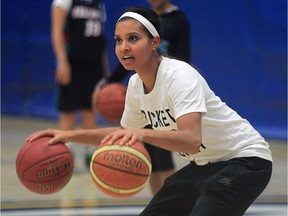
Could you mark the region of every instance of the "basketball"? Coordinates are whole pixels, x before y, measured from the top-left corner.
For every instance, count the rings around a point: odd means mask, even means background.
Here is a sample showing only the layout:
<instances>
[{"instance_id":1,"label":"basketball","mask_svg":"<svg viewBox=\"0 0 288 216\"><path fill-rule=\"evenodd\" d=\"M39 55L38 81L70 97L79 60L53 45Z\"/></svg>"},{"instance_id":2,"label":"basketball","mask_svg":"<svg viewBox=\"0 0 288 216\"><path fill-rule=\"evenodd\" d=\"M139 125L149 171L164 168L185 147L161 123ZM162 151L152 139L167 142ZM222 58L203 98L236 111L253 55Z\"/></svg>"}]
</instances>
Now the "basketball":
<instances>
[{"instance_id":1,"label":"basketball","mask_svg":"<svg viewBox=\"0 0 288 216\"><path fill-rule=\"evenodd\" d=\"M142 143L138 142L132 146L124 146L118 145L116 141L115 144L111 145L104 146L96 149L92 157L90 165L90 172L93 180L96 185L101 191L110 196L118 198L130 197L141 191L148 182L152 170L151 161L148 153Z\"/></svg>"},{"instance_id":2,"label":"basketball","mask_svg":"<svg viewBox=\"0 0 288 216\"><path fill-rule=\"evenodd\" d=\"M40 194L49 194L57 192L64 188L70 180L73 173L74 165L73 161L73 157L68 148L64 143L52 145L48 145L48 142L51 137L43 137L30 142L26 142L22 147L18 153L16 160L16 169L17 175L21 183L28 189L33 192Z\"/></svg>"},{"instance_id":3,"label":"basketball","mask_svg":"<svg viewBox=\"0 0 288 216\"><path fill-rule=\"evenodd\" d=\"M96 97L96 108L101 116L106 120L110 122L116 123L120 122L124 109L126 92L127 87L119 83L111 83L101 88Z\"/></svg>"}]
</instances>

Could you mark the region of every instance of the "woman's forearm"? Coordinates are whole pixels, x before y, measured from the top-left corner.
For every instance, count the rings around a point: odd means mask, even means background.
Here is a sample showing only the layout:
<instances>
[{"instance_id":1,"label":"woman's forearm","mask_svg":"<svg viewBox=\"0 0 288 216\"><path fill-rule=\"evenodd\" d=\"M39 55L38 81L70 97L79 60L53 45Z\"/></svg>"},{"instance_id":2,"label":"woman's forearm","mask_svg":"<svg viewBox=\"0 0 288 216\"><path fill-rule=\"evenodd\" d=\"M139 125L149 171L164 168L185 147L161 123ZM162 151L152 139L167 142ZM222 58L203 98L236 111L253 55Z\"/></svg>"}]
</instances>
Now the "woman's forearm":
<instances>
[{"instance_id":1,"label":"woman's forearm","mask_svg":"<svg viewBox=\"0 0 288 216\"><path fill-rule=\"evenodd\" d=\"M103 138L110 133L115 131L116 130L121 129L118 127L110 127L108 128L91 129L75 130L67 131L66 134L66 142L74 142L87 145L94 146L98 146L100 145Z\"/></svg>"}]
</instances>

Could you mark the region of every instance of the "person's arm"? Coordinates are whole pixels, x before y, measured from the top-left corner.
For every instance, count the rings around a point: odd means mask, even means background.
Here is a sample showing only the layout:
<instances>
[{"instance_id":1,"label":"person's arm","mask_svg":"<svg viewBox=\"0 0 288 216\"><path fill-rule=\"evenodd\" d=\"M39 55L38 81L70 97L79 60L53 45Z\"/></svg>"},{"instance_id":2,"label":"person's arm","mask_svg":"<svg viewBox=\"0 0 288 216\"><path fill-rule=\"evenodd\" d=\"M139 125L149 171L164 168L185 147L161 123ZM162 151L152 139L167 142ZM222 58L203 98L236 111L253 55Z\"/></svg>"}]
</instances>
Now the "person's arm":
<instances>
[{"instance_id":1,"label":"person's arm","mask_svg":"<svg viewBox=\"0 0 288 216\"><path fill-rule=\"evenodd\" d=\"M103 77L109 77L110 73L109 75L109 65L108 56L107 49L106 47L102 54L102 58L103 72Z\"/></svg>"},{"instance_id":2,"label":"person's arm","mask_svg":"<svg viewBox=\"0 0 288 216\"><path fill-rule=\"evenodd\" d=\"M114 70L110 77L109 76L107 80L108 82L109 83L116 82L120 82L124 79L128 72L121 63L118 63L118 64Z\"/></svg>"},{"instance_id":3,"label":"person's arm","mask_svg":"<svg viewBox=\"0 0 288 216\"><path fill-rule=\"evenodd\" d=\"M146 131L143 134L143 141L150 143L154 145L171 151L178 152L197 153L200 148L202 140L201 127L201 123L202 113L190 113L180 117L176 120L178 129L178 131L158 131L157 134L152 132Z\"/></svg>"},{"instance_id":4,"label":"person's arm","mask_svg":"<svg viewBox=\"0 0 288 216\"><path fill-rule=\"evenodd\" d=\"M117 127L111 127L109 128L90 129L80 130L69 130L71 131L61 130L49 129L41 131L38 131L30 135L26 140L27 141L32 142L38 138L45 136L49 136L51 137L50 144L55 144L61 142L75 142L81 144L89 145L94 146L98 146L100 145L103 138L107 135L121 128Z\"/></svg>"},{"instance_id":5,"label":"person's arm","mask_svg":"<svg viewBox=\"0 0 288 216\"><path fill-rule=\"evenodd\" d=\"M174 52L175 57L179 59L188 63L192 62L191 61L191 49L190 45L191 45L190 25L188 18L184 15L180 17L178 17L179 20L178 31L182 33L181 34L177 34L177 44L175 47L175 54Z\"/></svg>"},{"instance_id":6,"label":"person's arm","mask_svg":"<svg viewBox=\"0 0 288 216\"><path fill-rule=\"evenodd\" d=\"M107 84L109 83L120 82L123 80L129 71L124 68L122 64L118 63L118 64L110 76L108 72L107 74L109 75L104 75L104 77L96 84L94 93L97 94L99 90Z\"/></svg>"},{"instance_id":7,"label":"person's arm","mask_svg":"<svg viewBox=\"0 0 288 216\"><path fill-rule=\"evenodd\" d=\"M51 28L52 38L52 43L55 56L57 61L56 78L56 80L60 83L58 84L66 85L70 83L71 77L71 70L67 55L65 48L65 38L63 30L65 25L67 13L67 11L60 7L56 6L52 6L52 10L51 14L52 20L51 19L52 24Z\"/></svg>"},{"instance_id":8,"label":"person's arm","mask_svg":"<svg viewBox=\"0 0 288 216\"><path fill-rule=\"evenodd\" d=\"M146 129L128 130L124 129L115 131L105 137L102 141L104 143L111 144L115 141L122 137L122 142L119 144L126 145L133 145L137 140L171 151L178 152L197 153L200 148L202 140L201 127L201 122L202 114L197 112L183 115L176 120L178 129L177 131L166 131Z\"/></svg>"},{"instance_id":9,"label":"person's arm","mask_svg":"<svg viewBox=\"0 0 288 216\"><path fill-rule=\"evenodd\" d=\"M61 142L74 142L93 146L106 145L110 145L122 137L121 145L133 145L137 141L143 142L171 151L178 152L197 153L200 148L202 139L201 130L201 123L202 113L189 113L180 117L176 120L178 129L177 131L165 131L146 129L137 129L131 130L117 127L94 129L63 131L51 129L36 132L29 136L26 140L31 142L40 137L47 136L51 136L50 144L53 144Z\"/></svg>"}]
</instances>

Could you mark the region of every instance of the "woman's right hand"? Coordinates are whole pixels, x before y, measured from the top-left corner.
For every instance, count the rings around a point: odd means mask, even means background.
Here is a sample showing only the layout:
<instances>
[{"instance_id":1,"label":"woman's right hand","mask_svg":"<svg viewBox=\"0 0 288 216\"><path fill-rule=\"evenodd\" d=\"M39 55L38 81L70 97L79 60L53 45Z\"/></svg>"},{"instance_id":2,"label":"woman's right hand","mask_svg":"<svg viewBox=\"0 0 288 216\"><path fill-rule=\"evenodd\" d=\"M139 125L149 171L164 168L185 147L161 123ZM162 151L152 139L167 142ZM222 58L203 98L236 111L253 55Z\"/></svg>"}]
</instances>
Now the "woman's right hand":
<instances>
[{"instance_id":1,"label":"woman's right hand","mask_svg":"<svg viewBox=\"0 0 288 216\"><path fill-rule=\"evenodd\" d=\"M70 84L71 82L71 69L69 63L62 62L64 63L59 63L58 68L57 66L55 77L57 82L61 85L66 86Z\"/></svg>"},{"instance_id":2,"label":"woman's right hand","mask_svg":"<svg viewBox=\"0 0 288 216\"><path fill-rule=\"evenodd\" d=\"M68 137L67 135L68 131L63 131L52 129L46 129L48 130L39 131L35 132L26 138L27 143L28 142L32 142L37 139L41 137L43 137L47 136L51 137L49 144L64 143L68 142Z\"/></svg>"}]
</instances>

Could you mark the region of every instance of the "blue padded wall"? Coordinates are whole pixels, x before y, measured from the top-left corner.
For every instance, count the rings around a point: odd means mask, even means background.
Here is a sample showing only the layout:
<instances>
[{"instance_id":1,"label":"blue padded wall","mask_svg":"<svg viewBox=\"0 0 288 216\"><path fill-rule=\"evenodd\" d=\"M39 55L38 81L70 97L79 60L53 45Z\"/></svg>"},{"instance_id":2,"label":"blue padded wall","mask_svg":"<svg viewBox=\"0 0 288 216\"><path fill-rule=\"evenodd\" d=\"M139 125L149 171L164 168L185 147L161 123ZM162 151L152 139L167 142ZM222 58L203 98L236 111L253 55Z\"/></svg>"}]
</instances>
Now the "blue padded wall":
<instances>
[{"instance_id":1,"label":"blue padded wall","mask_svg":"<svg viewBox=\"0 0 288 216\"><path fill-rule=\"evenodd\" d=\"M287 18L287 2L283 0L195 0L171 0L176 4L187 14L191 24L191 47L192 55L191 64L198 68L216 94L220 96L229 106L233 108L241 115L246 118L266 137L281 138L287 138ZM1 39L1 110L2 114L10 114L53 118L57 118L57 112L54 105L55 97L54 72L55 62L51 46L50 27L50 16L51 0L43 0L39 1L31 0L2 0L1 15L2 26ZM111 70L116 66L117 61L114 51L114 45L113 34L115 22L125 8L134 4L148 6L147 0L103 0L106 4L107 14L106 32L109 43L109 56Z\"/></svg>"}]
</instances>

